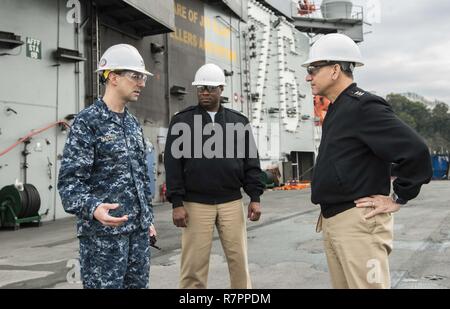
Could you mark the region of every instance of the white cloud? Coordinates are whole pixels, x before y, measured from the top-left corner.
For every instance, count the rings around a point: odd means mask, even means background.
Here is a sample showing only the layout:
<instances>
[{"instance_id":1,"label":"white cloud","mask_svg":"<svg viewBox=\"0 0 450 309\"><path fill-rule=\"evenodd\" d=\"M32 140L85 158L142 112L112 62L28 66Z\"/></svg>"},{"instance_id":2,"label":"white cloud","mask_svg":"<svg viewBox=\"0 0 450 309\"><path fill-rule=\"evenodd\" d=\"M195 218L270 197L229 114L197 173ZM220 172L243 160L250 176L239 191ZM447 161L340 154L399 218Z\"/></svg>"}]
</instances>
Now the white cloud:
<instances>
[{"instance_id":1,"label":"white cloud","mask_svg":"<svg viewBox=\"0 0 450 309\"><path fill-rule=\"evenodd\" d=\"M366 35L365 40L360 46L366 61L366 66L358 70L355 75L357 81L362 88L384 95L393 92L415 92L430 99L436 99L450 103L450 0L436 0L432 1L420 0L411 1L407 0L381 0L381 23L364 29L373 32ZM357 4L364 4L364 1L353 1Z\"/></svg>"}]
</instances>

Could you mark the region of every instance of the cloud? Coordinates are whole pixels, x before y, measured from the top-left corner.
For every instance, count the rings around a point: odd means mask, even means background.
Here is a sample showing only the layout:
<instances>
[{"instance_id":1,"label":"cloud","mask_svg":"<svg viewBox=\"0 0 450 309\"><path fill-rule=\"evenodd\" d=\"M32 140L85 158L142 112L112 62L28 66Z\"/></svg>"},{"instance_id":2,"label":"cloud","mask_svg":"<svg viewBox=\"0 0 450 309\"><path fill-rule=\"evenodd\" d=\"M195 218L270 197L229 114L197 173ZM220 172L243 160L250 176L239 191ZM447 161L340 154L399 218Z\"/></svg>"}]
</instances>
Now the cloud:
<instances>
[{"instance_id":1,"label":"cloud","mask_svg":"<svg viewBox=\"0 0 450 309\"><path fill-rule=\"evenodd\" d=\"M370 27L365 27L365 31L373 32L365 35L365 41L360 46L367 65L354 74L361 87L379 94L384 95L393 92L414 92L431 99L436 99L450 103L450 41L447 36L450 32L450 1L444 0L427 1L423 0L412 1L408 0L381 0L382 11L381 22ZM364 1L355 1L356 4L362 4Z\"/></svg>"}]
</instances>

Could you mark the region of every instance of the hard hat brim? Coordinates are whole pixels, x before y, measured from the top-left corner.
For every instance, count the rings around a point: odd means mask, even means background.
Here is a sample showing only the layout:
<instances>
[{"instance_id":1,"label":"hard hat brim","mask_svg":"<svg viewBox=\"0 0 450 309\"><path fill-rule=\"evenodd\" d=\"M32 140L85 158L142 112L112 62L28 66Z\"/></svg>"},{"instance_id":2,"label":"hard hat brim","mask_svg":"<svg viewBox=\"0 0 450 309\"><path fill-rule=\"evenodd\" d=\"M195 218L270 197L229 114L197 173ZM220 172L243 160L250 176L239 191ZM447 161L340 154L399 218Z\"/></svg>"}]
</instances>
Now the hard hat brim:
<instances>
[{"instance_id":1,"label":"hard hat brim","mask_svg":"<svg viewBox=\"0 0 450 309\"><path fill-rule=\"evenodd\" d=\"M302 64L302 67L307 67L311 64L315 62L324 61L348 62L355 63L356 67L360 67L364 66L364 63L361 61L356 61L353 59L343 59L345 58L337 59L327 59L317 58L308 59L308 60Z\"/></svg>"},{"instance_id":2,"label":"hard hat brim","mask_svg":"<svg viewBox=\"0 0 450 309\"><path fill-rule=\"evenodd\" d=\"M216 87L222 85L222 86L226 86L226 83L215 82L201 81L195 81L191 84L194 86L211 86Z\"/></svg>"},{"instance_id":3,"label":"hard hat brim","mask_svg":"<svg viewBox=\"0 0 450 309\"><path fill-rule=\"evenodd\" d=\"M118 71L122 70L133 71L147 75L152 76L154 76L155 75L150 72L139 68L125 67L113 67L115 68L109 67L104 67L106 68L97 69L96 72L100 72L108 70L113 71Z\"/></svg>"}]
</instances>

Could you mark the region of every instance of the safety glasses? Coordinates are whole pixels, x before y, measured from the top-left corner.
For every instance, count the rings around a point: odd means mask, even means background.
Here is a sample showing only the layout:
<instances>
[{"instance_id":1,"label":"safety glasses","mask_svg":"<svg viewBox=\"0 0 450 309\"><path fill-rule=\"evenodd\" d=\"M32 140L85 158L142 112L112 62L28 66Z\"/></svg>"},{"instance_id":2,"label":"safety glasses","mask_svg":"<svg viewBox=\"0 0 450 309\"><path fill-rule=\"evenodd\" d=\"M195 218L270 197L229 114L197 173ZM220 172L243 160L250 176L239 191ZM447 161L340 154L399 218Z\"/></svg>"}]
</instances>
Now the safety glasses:
<instances>
[{"instance_id":1,"label":"safety glasses","mask_svg":"<svg viewBox=\"0 0 450 309\"><path fill-rule=\"evenodd\" d=\"M133 81L137 83L139 82L143 82L146 83L148 76L142 73L130 71L125 71L118 73L122 76L124 76Z\"/></svg>"},{"instance_id":2,"label":"safety glasses","mask_svg":"<svg viewBox=\"0 0 450 309\"><path fill-rule=\"evenodd\" d=\"M209 93L216 92L216 90L220 87L218 86L197 86L197 91L200 93L202 93L206 91Z\"/></svg>"},{"instance_id":3,"label":"safety glasses","mask_svg":"<svg viewBox=\"0 0 450 309\"><path fill-rule=\"evenodd\" d=\"M313 65L309 65L307 68L307 72L309 75L313 75L317 74L320 69L324 67L334 65L339 63L333 62L325 62L325 63Z\"/></svg>"}]
</instances>

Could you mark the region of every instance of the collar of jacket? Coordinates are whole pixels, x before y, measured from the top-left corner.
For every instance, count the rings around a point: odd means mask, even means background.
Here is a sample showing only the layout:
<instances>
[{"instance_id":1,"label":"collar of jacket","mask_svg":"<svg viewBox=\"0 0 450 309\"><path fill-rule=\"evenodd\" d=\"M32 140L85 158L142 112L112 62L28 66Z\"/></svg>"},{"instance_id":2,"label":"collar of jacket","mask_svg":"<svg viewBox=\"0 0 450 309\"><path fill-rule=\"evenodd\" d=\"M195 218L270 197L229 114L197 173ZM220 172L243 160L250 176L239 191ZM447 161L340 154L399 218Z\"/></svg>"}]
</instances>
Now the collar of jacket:
<instances>
[{"instance_id":1,"label":"collar of jacket","mask_svg":"<svg viewBox=\"0 0 450 309\"><path fill-rule=\"evenodd\" d=\"M208 113L208 111L204 108L198 104L196 110L196 114L198 114L202 115L202 119L204 120L204 125L208 123L212 122L212 120ZM215 117L215 122L218 123L222 123L222 124L226 123L225 110L225 109L220 103L219 108Z\"/></svg>"},{"instance_id":2,"label":"collar of jacket","mask_svg":"<svg viewBox=\"0 0 450 309\"><path fill-rule=\"evenodd\" d=\"M104 99L98 99L95 104L99 110L101 115L101 118L106 121L107 120L111 121L121 126L123 126L121 120L120 120L118 115L111 111L103 100ZM130 117L129 112L127 107L125 105L124 114L125 112L125 117L124 121L125 121Z\"/></svg>"},{"instance_id":3,"label":"collar of jacket","mask_svg":"<svg viewBox=\"0 0 450 309\"><path fill-rule=\"evenodd\" d=\"M336 99L331 105L335 105L343 96L345 94L346 94L353 89L357 87L357 83L353 83L350 85L341 92Z\"/></svg>"},{"instance_id":4,"label":"collar of jacket","mask_svg":"<svg viewBox=\"0 0 450 309\"><path fill-rule=\"evenodd\" d=\"M209 112L199 104L197 106L197 110L201 112L202 113L206 114ZM224 108L221 103L219 106L219 111L218 109L217 114L222 114L224 112Z\"/></svg>"}]
</instances>

